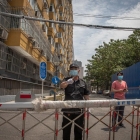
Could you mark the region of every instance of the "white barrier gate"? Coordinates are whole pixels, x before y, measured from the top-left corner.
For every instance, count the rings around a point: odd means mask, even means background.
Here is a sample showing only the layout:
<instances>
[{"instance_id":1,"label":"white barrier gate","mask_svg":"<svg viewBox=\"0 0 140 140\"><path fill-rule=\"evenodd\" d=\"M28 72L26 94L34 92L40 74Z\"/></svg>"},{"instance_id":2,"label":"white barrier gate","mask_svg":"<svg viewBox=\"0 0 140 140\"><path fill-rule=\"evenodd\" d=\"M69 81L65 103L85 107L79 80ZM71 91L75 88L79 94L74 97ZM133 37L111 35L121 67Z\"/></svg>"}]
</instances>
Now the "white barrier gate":
<instances>
[{"instance_id":1,"label":"white barrier gate","mask_svg":"<svg viewBox=\"0 0 140 140\"><path fill-rule=\"evenodd\" d=\"M92 100L84 101L86 100L78 101L42 101L41 99L37 99L32 102L25 102L5 103L0 103L0 110L9 109L22 109L24 110L20 112L8 120L6 120L2 117L0 115L0 118L5 122L1 124L0 125L1 126L7 123L9 124L21 133L21 139L24 140L25 136L25 134L33 128L41 123L42 124L46 127L50 129L54 135L54 140L57 140L58 138L58 133L70 124L73 123L78 127L83 130L83 140L88 140L89 131L97 124L100 122L104 124L109 130L109 140L111 140L111 121L112 123L111 117L112 117L111 113L113 112L113 114L114 118L115 118L115 113L121 117L123 118L122 121L115 125L115 119L114 120L113 133L113 140L115 140L115 127L125 120L126 121L132 126L131 136L131 140L133 139L133 128L136 128L136 140L140 139L139 138L139 111L140 99L126 100ZM62 114L59 110L61 108L85 108L85 111L78 116L78 117L73 120L71 120ZM49 109L55 109L55 112L46 117L42 120L41 121L26 110L29 109L34 109L37 111L43 111ZM97 107L110 107L110 109L110 111L108 112L101 118L100 119L97 117L92 113L90 113L88 109L90 108L94 108ZM111 108L113 106L129 106L131 105L133 106L132 110L127 116L123 117L115 110ZM10 119L11 120L21 114L22 114L23 114L22 125L22 130L20 130L10 123ZM36 120L39 122L30 128L25 131L25 124L26 116L27 114L31 116ZM69 123L62 128L58 129L59 114L63 115L64 117L70 121ZM55 129L53 129L49 126L42 122L47 119L54 114L55 114ZM84 126L83 128L74 122L77 119L84 114ZM89 128L89 114L98 120L96 122L91 126ZM137 111L137 122L136 126L132 123L134 123L134 111ZM103 121L104 118L109 115L109 125L104 122ZM132 122L128 121L127 118L127 117L131 115L132 113ZM85 127L85 122L87 122L87 125ZM134 106L137 106L137 108L134 108Z\"/></svg>"}]
</instances>

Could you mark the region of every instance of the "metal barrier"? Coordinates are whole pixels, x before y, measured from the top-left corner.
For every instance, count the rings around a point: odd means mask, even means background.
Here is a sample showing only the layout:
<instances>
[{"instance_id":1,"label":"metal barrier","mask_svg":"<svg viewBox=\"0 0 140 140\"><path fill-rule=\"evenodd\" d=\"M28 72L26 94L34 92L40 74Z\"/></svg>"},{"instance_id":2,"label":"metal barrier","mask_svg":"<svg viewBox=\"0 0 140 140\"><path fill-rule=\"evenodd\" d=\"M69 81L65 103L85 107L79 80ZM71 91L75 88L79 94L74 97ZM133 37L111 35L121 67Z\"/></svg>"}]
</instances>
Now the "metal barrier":
<instances>
[{"instance_id":1,"label":"metal barrier","mask_svg":"<svg viewBox=\"0 0 140 140\"><path fill-rule=\"evenodd\" d=\"M59 132L72 123L81 129L82 129L83 133L83 140L88 140L89 138L89 131L99 123L99 122L103 124L108 128L109 134L108 139L111 140L111 139L115 140L115 127L116 127L123 121L125 121L131 125L131 140L135 139L134 138L134 129L136 129L136 140L140 139L139 138L139 125L140 127L139 120L139 110L140 100L135 100L99 100L79 101L44 101L38 100L35 102L28 102L24 103L20 102L12 103L0 103L0 108L1 110L10 109L21 109L21 111L7 120L3 117L0 114L0 120L1 118L4 122L0 124L0 127L7 123L17 130L17 131L21 133L21 139L24 140L27 133L28 132L32 129L36 127L40 124L48 128L48 129L52 132L46 133L46 135L51 133L54 134L54 140L57 140ZM61 108L85 108L85 110L77 117L73 120L70 120L67 116L63 115L61 111L58 110ZM50 114L41 120L36 117L29 111L26 110L29 109L34 109L38 111L41 111L49 109L55 109L55 111L50 113ZM123 117L111 106L132 106L132 111L127 115ZM99 107L107 107L110 109L109 110L105 115L100 118L95 115L94 112L89 112L89 108L96 108ZM11 123L10 121L18 116L22 115L22 129L20 129ZM33 118L38 122L29 128L25 130L25 124L27 115ZM59 120L60 122L59 115L61 115L70 121L69 122L69 123L64 126L60 128L59 129L58 124ZM43 122L49 118L54 115L55 117L55 124L54 129L48 125ZM84 126L83 128L74 122L83 115L84 115ZM89 127L89 116L94 117L97 121ZM122 117L122 121L121 121L116 124L115 123L115 112L118 116ZM103 119L108 116L109 118L109 124L103 121ZM134 123L134 112L136 112L137 113L136 118L136 126ZM126 118L132 116L132 122ZM114 125L113 123L111 127L112 117L113 115L113 119ZM111 136L112 132L113 134L111 138Z\"/></svg>"}]
</instances>

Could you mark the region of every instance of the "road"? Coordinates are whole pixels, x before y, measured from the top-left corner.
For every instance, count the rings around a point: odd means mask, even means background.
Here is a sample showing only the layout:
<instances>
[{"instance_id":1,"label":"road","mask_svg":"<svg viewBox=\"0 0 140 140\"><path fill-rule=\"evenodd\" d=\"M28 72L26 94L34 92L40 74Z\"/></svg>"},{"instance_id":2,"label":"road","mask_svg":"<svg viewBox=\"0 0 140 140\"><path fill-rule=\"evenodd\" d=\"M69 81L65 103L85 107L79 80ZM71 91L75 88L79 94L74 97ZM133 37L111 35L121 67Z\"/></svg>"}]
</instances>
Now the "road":
<instances>
[{"instance_id":1,"label":"road","mask_svg":"<svg viewBox=\"0 0 140 140\"><path fill-rule=\"evenodd\" d=\"M54 137L54 135L50 129L45 126L46 124L47 125L53 129L54 129L54 125L55 123L54 119L54 115L43 121L43 122L45 125L41 124L37 125L32 129L28 131L25 135L25 140L54 140L53 135ZM20 115L10 120L11 125L7 123L1 126L0 127L0 140L21 140L21 133L13 127L12 128L11 124L21 130L22 128L22 115ZM107 140L109 136L109 129L103 123L99 122L90 130L89 131L89 136L88 140ZM32 114L30 115L28 113L26 117L26 122L25 129L27 130L33 126L34 125L38 123L38 121L34 118L31 116L32 115L41 121L42 120L46 117L50 115L54 110L48 110L41 113L39 113L32 111L30 111L28 112ZM126 128L123 128L117 127L117 132L115 132L115 139L118 140L126 140L131 139L131 136L132 128L130 124L128 122L124 121L124 126L125 124ZM95 115L96 117L100 118L106 114L108 111L109 113L109 108L107 107L102 108L98 107L100 108L93 108L91 109L91 113ZM17 111L0 111L0 117L4 118L6 120L7 120L11 118L18 113L20 113ZM109 97L101 95L94 94L89 97L94 100L99 100L109 99ZM89 127L93 125L93 124L97 122L97 119L96 119L90 115L89 118ZM127 115L131 112L132 108L130 105L129 107L125 107L125 116ZM62 120L62 115L59 115L59 119L58 126L59 130L61 128ZM102 120L104 123L109 124L109 115ZM58 134L58 140L62 140L62 131L59 131ZM73 128L72 126L71 140L74 140L74 135ZM127 117L128 121L132 122L132 116ZM136 130L134 127L134 131L133 134L134 134L133 138L136 139L135 137L136 135ZM135 114L134 124L136 127L136 111ZM4 121L0 118L0 126ZM111 139L113 135L112 131L111 130Z\"/></svg>"}]
</instances>

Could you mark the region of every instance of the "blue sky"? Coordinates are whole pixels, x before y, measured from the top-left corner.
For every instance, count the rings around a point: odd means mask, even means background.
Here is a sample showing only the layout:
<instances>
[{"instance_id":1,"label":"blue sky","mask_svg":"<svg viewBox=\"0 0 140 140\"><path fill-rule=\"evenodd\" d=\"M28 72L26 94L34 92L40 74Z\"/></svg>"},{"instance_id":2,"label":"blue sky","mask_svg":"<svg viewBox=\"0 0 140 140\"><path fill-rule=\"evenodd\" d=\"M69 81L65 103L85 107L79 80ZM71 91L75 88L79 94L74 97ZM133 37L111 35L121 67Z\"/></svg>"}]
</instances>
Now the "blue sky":
<instances>
[{"instance_id":1,"label":"blue sky","mask_svg":"<svg viewBox=\"0 0 140 140\"><path fill-rule=\"evenodd\" d=\"M95 48L96 48L104 42L109 42L110 39L124 39L128 37L132 32L130 31L110 30L100 29L96 29L84 27L80 27L74 26L73 31L74 31L73 38L74 51L75 55L75 59L82 61L84 68L87 63L87 59L91 59L91 56L95 54ZM123 17L135 17L139 18L140 12L140 0L73 0L73 13L85 14L96 15L114 16ZM140 28L140 20L127 20L117 19L101 18L74 16L74 23L92 24L97 25L115 26L126 27L135 27Z\"/></svg>"}]
</instances>

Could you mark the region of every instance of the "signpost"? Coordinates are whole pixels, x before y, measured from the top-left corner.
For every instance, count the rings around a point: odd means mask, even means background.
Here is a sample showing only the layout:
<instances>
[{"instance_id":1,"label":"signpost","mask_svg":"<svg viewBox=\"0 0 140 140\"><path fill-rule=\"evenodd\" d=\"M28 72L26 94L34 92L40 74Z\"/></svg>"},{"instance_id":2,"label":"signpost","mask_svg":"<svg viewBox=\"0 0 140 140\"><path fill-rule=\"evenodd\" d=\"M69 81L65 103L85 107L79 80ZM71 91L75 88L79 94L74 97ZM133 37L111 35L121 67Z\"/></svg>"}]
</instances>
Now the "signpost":
<instances>
[{"instance_id":1,"label":"signpost","mask_svg":"<svg viewBox=\"0 0 140 140\"><path fill-rule=\"evenodd\" d=\"M59 82L59 78L57 77L53 77L52 79L52 83L55 84L55 88L56 86ZM54 100L55 102L55 98L56 94L55 96L56 92L54 92Z\"/></svg>"},{"instance_id":2,"label":"signpost","mask_svg":"<svg viewBox=\"0 0 140 140\"><path fill-rule=\"evenodd\" d=\"M40 77L42 80L42 99L43 97L43 83L45 79L47 76L47 64L45 62L41 62L40 65Z\"/></svg>"}]
</instances>

